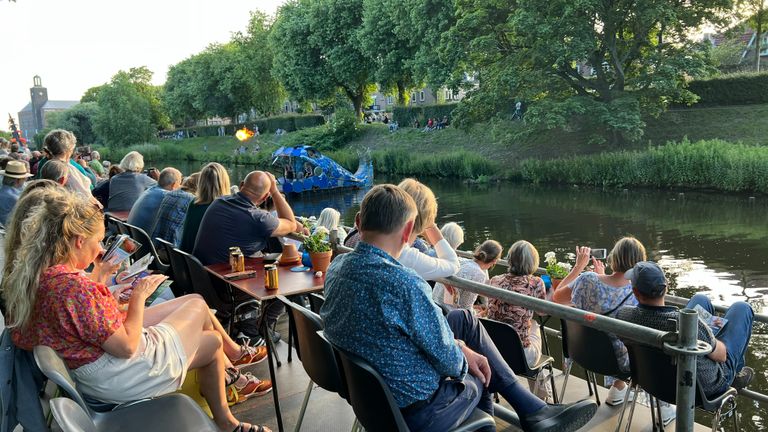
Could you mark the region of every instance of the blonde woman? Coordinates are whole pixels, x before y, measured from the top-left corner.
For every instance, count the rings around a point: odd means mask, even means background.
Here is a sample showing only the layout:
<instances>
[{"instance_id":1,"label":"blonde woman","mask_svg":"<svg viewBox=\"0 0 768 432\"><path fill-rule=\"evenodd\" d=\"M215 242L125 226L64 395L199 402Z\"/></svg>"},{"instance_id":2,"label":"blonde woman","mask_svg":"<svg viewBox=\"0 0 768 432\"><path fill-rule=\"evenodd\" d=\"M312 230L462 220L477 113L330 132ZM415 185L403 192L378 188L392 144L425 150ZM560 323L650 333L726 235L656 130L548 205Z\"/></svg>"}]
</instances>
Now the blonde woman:
<instances>
[{"instance_id":1,"label":"blonde woman","mask_svg":"<svg viewBox=\"0 0 768 432\"><path fill-rule=\"evenodd\" d=\"M473 259L459 258L460 264L460 269L456 276L465 279L481 283L487 283L489 279L488 271L495 266L501 256L503 250L501 245L496 240L487 240L477 247L473 253ZM440 303L474 311L473 306L479 294L450 286L446 286L439 282L435 284L433 292L433 300Z\"/></svg>"},{"instance_id":2,"label":"blonde woman","mask_svg":"<svg viewBox=\"0 0 768 432\"><path fill-rule=\"evenodd\" d=\"M151 275L138 281L130 294L125 315L120 312L117 299L127 288L118 289L113 295L105 284L115 270L97 259L102 252L101 241L104 235L103 212L89 202L67 191L53 191L41 196L24 216L23 223L14 220L13 227L21 232L11 234L20 241L4 268L5 277L0 287L8 312L6 319L15 345L29 350L38 345L47 345L59 354L71 370L80 391L104 402L122 403L173 392L180 387L189 368L199 369L201 391L210 406L216 423L221 431L252 432L264 431L264 427L241 423L230 412L225 395L226 367L232 357L238 360L249 354L231 341L218 323L213 321L208 307L200 296L185 296L148 309L144 307L145 300L167 277L160 275ZM83 271L92 264L93 272L89 274Z\"/></svg>"},{"instance_id":3,"label":"blonde woman","mask_svg":"<svg viewBox=\"0 0 768 432\"><path fill-rule=\"evenodd\" d=\"M416 203L418 212L411 235L398 260L403 265L412 269L425 280L433 280L437 278L446 277L456 274L460 268L459 260L455 251L445 239L435 223L437 212L437 201L433 193L428 187L414 179L409 178L402 181L398 186L412 197ZM412 246L418 235L423 235L434 248L436 253L435 258L421 252Z\"/></svg>"},{"instance_id":4,"label":"blonde woman","mask_svg":"<svg viewBox=\"0 0 768 432\"><path fill-rule=\"evenodd\" d=\"M337 230L337 237L342 245L346 238L347 234L343 227L339 224L340 218L340 212L333 208L324 208L320 214L316 222L314 230L321 226L326 228L330 232L335 229Z\"/></svg>"},{"instance_id":5,"label":"blonde woman","mask_svg":"<svg viewBox=\"0 0 768 432\"><path fill-rule=\"evenodd\" d=\"M583 272L590 261L591 248L576 246L576 262L571 271L563 280L553 294L553 301L595 313L610 316L615 318L619 309L624 306L637 306L637 301L632 292L631 283L624 277L624 273L630 269L637 263L646 260L646 251L641 242L632 237L625 237L617 241L606 260L613 273L605 274L604 266L600 261L591 258L595 271ZM606 404L617 405L624 401L626 384L622 381L606 377L606 383L612 381ZM609 333L620 368L629 372L629 360L626 348L618 338ZM663 412L664 417L670 418Z\"/></svg>"},{"instance_id":6,"label":"blonde woman","mask_svg":"<svg viewBox=\"0 0 768 432\"><path fill-rule=\"evenodd\" d=\"M230 178L225 168L219 163L213 162L208 164L200 171L197 183L197 189L196 198L189 206L184 221L179 248L185 252L192 253L200 224L205 213L210 204L218 197L230 194Z\"/></svg>"}]
</instances>

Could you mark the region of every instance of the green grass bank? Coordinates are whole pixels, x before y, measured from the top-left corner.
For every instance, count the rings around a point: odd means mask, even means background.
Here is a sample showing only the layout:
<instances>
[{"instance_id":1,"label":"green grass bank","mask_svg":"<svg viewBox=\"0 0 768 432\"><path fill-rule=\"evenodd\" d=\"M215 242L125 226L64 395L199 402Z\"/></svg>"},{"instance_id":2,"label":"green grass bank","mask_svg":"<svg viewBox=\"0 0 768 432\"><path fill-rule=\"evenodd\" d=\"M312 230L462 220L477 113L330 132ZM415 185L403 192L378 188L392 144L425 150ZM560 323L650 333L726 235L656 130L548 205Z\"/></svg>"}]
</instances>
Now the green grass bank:
<instances>
[{"instance_id":1,"label":"green grass bank","mask_svg":"<svg viewBox=\"0 0 768 432\"><path fill-rule=\"evenodd\" d=\"M268 134L246 141L247 155L234 155L241 143L233 137L203 137L175 141L167 140L117 149L102 149L102 158L117 161L130 150L138 150L150 161L184 160L248 165L264 169L269 167L271 153L281 145L309 144L325 146L324 152L350 170L357 169L359 153L370 151L377 172L383 174L451 177L484 181L494 178L511 179L540 183L567 183L622 187L631 186L707 188L729 191L747 191L768 192L765 182L768 158L763 147L768 136L768 105L735 106L670 110L657 119L647 119L645 138L619 147L590 140L589 132L578 130L554 130L531 133L519 122L498 122L476 125L467 131L450 128L428 132L407 127L391 133L385 125L361 125L357 133L334 140L325 126L306 129L279 137ZM257 141L262 149L257 153L250 152Z\"/></svg>"}]
</instances>

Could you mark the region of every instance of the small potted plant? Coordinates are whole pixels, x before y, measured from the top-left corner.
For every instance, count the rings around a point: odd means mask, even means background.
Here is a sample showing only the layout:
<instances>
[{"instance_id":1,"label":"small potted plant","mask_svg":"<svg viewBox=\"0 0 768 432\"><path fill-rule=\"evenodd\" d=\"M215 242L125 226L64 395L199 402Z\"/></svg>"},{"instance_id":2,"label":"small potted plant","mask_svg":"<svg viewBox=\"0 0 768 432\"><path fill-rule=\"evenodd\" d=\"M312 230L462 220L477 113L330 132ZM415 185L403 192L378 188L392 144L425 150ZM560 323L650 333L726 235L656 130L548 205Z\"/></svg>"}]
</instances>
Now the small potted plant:
<instances>
[{"instance_id":1,"label":"small potted plant","mask_svg":"<svg viewBox=\"0 0 768 432\"><path fill-rule=\"evenodd\" d=\"M303 244L305 249L309 252L312 265L313 271L317 272L319 271L325 273L330 263L332 255L331 245L328 243L327 238L329 233L327 229L321 226L316 229L311 235L305 237Z\"/></svg>"},{"instance_id":2,"label":"small potted plant","mask_svg":"<svg viewBox=\"0 0 768 432\"><path fill-rule=\"evenodd\" d=\"M545 254L546 269L552 281L552 286L555 290L562 280L564 278L569 274L572 268L572 264L565 262L558 262L555 252L550 251Z\"/></svg>"}]
</instances>

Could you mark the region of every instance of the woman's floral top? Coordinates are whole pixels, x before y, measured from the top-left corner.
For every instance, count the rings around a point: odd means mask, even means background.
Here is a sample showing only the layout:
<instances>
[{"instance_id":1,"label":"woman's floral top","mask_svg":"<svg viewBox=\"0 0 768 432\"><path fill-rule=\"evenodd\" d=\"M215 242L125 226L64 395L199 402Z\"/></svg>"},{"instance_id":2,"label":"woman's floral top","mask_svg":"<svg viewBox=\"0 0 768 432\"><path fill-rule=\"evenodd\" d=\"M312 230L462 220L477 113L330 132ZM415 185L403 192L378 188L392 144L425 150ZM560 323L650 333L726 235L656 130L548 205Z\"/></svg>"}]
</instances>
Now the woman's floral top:
<instances>
[{"instance_id":1,"label":"woman's floral top","mask_svg":"<svg viewBox=\"0 0 768 432\"><path fill-rule=\"evenodd\" d=\"M14 328L12 335L13 341L18 346L28 350L37 345L45 345L51 347L62 357L69 368L74 369L93 362L105 354L101 345L123 325L123 317L118 309L117 301L104 284L94 282L81 272L72 272L62 265L56 265L44 270L30 320L24 329Z\"/></svg>"},{"instance_id":2,"label":"woman's floral top","mask_svg":"<svg viewBox=\"0 0 768 432\"><path fill-rule=\"evenodd\" d=\"M529 335L533 311L521 306L513 305L491 297L488 304L488 318L507 323L513 326L517 332L524 348L530 346ZM541 299L545 299L546 293L545 286L543 280L536 276L518 276L507 273L502 275L496 276L491 279L490 284L497 287L522 294Z\"/></svg>"}]
</instances>

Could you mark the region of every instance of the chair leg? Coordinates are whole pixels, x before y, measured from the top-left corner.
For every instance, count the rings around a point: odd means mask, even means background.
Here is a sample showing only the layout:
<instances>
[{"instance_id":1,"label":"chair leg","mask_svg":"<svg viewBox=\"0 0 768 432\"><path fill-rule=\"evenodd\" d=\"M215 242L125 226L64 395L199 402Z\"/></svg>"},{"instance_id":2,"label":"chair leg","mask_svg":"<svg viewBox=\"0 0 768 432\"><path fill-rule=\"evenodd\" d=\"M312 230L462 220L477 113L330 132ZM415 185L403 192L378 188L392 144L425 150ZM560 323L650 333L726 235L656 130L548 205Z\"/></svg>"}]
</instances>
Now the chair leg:
<instances>
[{"instance_id":1,"label":"chair leg","mask_svg":"<svg viewBox=\"0 0 768 432\"><path fill-rule=\"evenodd\" d=\"M308 386L306 390L304 399L300 411L296 426L295 427L294 432L299 432L301 428L306 409L313 389L314 384L312 380L310 380Z\"/></svg>"},{"instance_id":2,"label":"chair leg","mask_svg":"<svg viewBox=\"0 0 768 432\"><path fill-rule=\"evenodd\" d=\"M562 401L564 400L564 396L566 389L572 366L572 362L571 364L564 362L564 369L563 373L564 375L564 379L563 384L561 389L560 400Z\"/></svg>"},{"instance_id":3,"label":"chair leg","mask_svg":"<svg viewBox=\"0 0 768 432\"><path fill-rule=\"evenodd\" d=\"M554 376L554 372L553 368L551 364L549 364L547 368L549 372L550 385L551 385L553 400L554 404L558 404L560 402L559 401L555 384Z\"/></svg>"},{"instance_id":4,"label":"chair leg","mask_svg":"<svg viewBox=\"0 0 768 432\"><path fill-rule=\"evenodd\" d=\"M592 372L590 372L590 373L592 377L592 382L594 387L595 397L598 406L602 405L601 404L598 390L598 386L596 376L597 375Z\"/></svg>"},{"instance_id":5,"label":"chair leg","mask_svg":"<svg viewBox=\"0 0 768 432\"><path fill-rule=\"evenodd\" d=\"M293 320L290 316L290 314L289 315L288 341L288 353L287 362L290 363L292 362L292 354L293 334L294 330L293 329L294 325Z\"/></svg>"},{"instance_id":6,"label":"chair leg","mask_svg":"<svg viewBox=\"0 0 768 432\"><path fill-rule=\"evenodd\" d=\"M630 408L627 426L626 427L625 432L629 432L630 430L631 425L633 417L635 407L637 400L639 394L640 388L639 386L635 385L635 392L633 396L632 401Z\"/></svg>"},{"instance_id":7,"label":"chair leg","mask_svg":"<svg viewBox=\"0 0 768 432\"><path fill-rule=\"evenodd\" d=\"M629 403L630 396L633 394L631 390L638 386L630 383L626 387L626 392L625 397L623 402L615 432L619 432L621 427L626 410L626 408ZM637 393L637 390L634 391L635 398Z\"/></svg>"}]
</instances>

